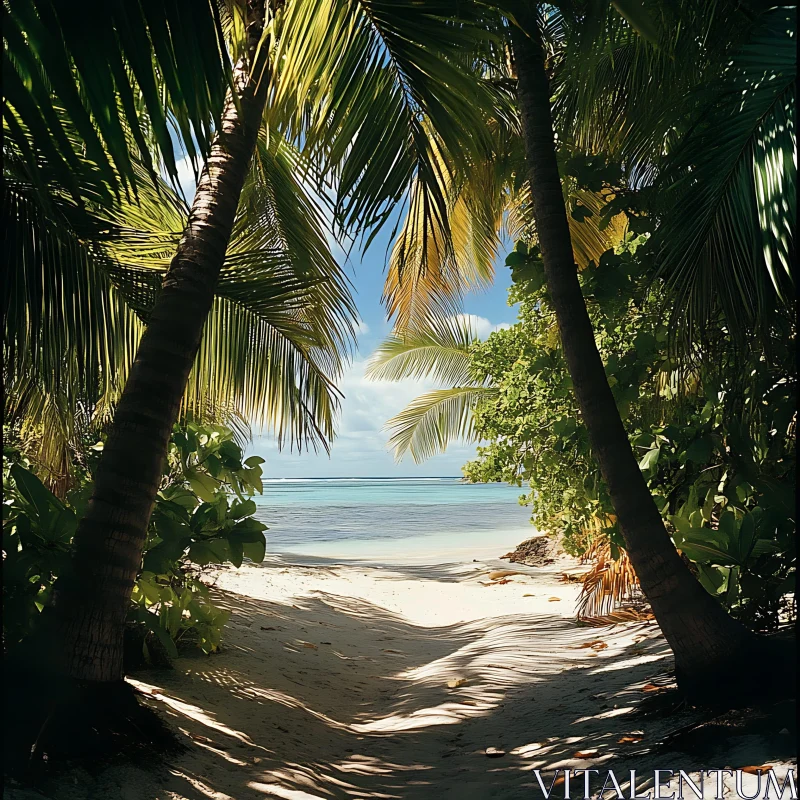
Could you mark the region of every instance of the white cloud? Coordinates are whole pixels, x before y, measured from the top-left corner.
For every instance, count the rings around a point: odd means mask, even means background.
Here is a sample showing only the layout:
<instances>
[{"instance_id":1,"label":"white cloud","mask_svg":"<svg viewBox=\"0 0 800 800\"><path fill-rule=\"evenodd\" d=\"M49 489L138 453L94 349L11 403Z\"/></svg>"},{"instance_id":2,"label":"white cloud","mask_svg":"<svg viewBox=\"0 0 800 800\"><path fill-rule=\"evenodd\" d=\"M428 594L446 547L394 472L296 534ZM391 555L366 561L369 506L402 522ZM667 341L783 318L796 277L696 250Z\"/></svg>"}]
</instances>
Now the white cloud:
<instances>
[{"instance_id":1,"label":"white cloud","mask_svg":"<svg viewBox=\"0 0 800 800\"><path fill-rule=\"evenodd\" d=\"M188 155L176 161L178 179L178 183L184 194L187 204L191 206L194 196L196 188L196 183L195 176L191 161Z\"/></svg>"},{"instance_id":2,"label":"white cloud","mask_svg":"<svg viewBox=\"0 0 800 800\"><path fill-rule=\"evenodd\" d=\"M370 328L364 321L359 319L355 325L355 331L358 336L366 335L370 332Z\"/></svg>"},{"instance_id":3,"label":"white cloud","mask_svg":"<svg viewBox=\"0 0 800 800\"><path fill-rule=\"evenodd\" d=\"M462 314L457 315L457 319L468 322L472 330L479 339L484 340L493 332L504 329L508 329L512 326L507 323L501 323L494 326L487 318L474 314Z\"/></svg>"}]
</instances>

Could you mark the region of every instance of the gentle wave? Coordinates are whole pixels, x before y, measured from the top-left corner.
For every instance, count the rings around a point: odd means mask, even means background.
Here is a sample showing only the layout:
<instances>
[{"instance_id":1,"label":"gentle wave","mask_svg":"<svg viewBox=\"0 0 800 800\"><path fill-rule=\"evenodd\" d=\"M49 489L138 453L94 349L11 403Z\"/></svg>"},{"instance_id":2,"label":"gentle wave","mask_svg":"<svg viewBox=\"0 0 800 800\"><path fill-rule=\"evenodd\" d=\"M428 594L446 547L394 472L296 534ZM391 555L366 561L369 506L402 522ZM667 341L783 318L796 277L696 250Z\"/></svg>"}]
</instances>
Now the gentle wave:
<instances>
[{"instance_id":1,"label":"gentle wave","mask_svg":"<svg viewBox=\"0 0 800 800\"><path fill-rule=\"evenodd\" d=\"M525 490L503 484L466 484L456 478L338 479L290 479L265 481L264 493L256 497L257 518L270 527L266 534L270 551L278 552L319 543L380 541L462 534L494 536L493 532L524 531L529 524L529 510L519 505L518 498Z\"/></svg>"}]
</instances>

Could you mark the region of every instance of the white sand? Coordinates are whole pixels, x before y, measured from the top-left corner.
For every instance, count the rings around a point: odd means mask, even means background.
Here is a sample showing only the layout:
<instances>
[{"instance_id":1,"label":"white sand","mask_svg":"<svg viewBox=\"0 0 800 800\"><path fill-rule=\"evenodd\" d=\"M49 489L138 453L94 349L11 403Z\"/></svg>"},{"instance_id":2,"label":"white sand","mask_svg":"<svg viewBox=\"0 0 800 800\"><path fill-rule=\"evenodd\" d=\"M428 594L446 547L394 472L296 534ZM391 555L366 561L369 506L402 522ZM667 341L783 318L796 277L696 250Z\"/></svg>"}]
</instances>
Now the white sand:
<instances>
[{"instance_id":1,"label":"white sand","mask_svg":"<svg viewBox=\"0 0 800 800\"><path fill-rule=\"evenodd\" d=\"M221 654L180 658L174 670L138 672L132 682L153 694L150 702L162 710L189 746L188 752L148 768L125 765L71 776L53 797L142 800L291 798L542 798L532 769L581 768L652 771L654 767L690 770L766 763L758 741L741 742L742 751L699 756L649 753L663 731L676 728L689 717L652 720L631 714L647 683L670 668L669 652L654 624L634 623L603 628L578 627L573 616L578 586L557 581L570 561L539 569L524 568L506 584L486 585L491 570L515 568L499 560L448 559L441 553L420 564L394 556L388 564L341 563L298 556L304 567L274 557L261 566L219 573L217 601L232 611ZM500 758L487 757L487 746L506 751ZM598 639L608 646L597 651L584 646ZM619 742L626 735L641 742ZM575 753L597 751L582 758Z\"/></svg>"}]
</instances>

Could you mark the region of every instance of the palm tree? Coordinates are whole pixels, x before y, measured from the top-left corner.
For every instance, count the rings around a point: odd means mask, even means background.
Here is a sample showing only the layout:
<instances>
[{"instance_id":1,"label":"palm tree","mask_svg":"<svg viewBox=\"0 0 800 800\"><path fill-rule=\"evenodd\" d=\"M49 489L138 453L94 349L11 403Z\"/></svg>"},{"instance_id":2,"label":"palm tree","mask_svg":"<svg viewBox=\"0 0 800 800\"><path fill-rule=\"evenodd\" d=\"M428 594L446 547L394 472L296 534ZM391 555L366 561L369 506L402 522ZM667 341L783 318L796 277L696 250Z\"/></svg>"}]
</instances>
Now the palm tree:
<instances>
[{"instance_id":1,"label":"palm tree","mask_svg":"<svg viewBox=\"0 0 800 800\"><path fill-rule=\"evenodd\" d=\"M19 426L21 439L46 481L61 497L69 487L74 453L80 450L80 438L107 425L189 212L184 203L161 178L140 183L137 202L122 202L117 209L77 209L66 197L52 203L47 214L37 201L36 191L9 164L6 169L2 211L6 229L5 256L12 268L4 284L4 381L6 389L6 423ZM276 133L259 145L243 191L238 215L214 301L181 406L195 418L225 419L247 437L249 424L274 432L280 444L325 446L333 436L338 397L333 384L340 373L350 324L355 314L346 279L328 250L318 209L294 175L302 156ZM276 186L283 202L274 202Z\"/></svg>"},{"instance_id":2,"label":"palm tree","mask_svg":"<svg viewBox=\"0 0 800 800\"><path fill-rule=\"evenodd\" d=\"M542 256L549 295L558 321L562 344L582 416L608 488L631 560L658 621L675 654L677 676L682 689L691 697L729 702L754 689L752 674L740 668L748 652L765 653L752 634L728 615L694 578L676 553L640 471L605 376L577 275L574 247L557 160L550 85L540 19L535 6L518 4L509 26L512 58L517 80L517 103L521 117L533 222ZM710 206L692 199L692 220L680 215L692 245L677 259L682 235L677 223L668 228L674 240L662 249L661 272L673 286L680 286L678 309L685 306L685 299L703 291L703 314L692 313L690 329L696 331L697 320L707 321L720 309L730 324L742 300L763 314L765 305L752 303L752 296L773 304L786 292L787 254L794 251L790 205L776 200L775 187L786 180L793 191L795 173L786 159L791 158L793 129L787 118L792 108L794 68L781 49L775 82L765 84L763 41L757 65L754 50L745 51L733 88L750 90L756 101L727 137L730 147L717 163L725 168L722 173L702 173L707 182L698 193ZM743 291L729 294L721 304L709 299L708 288L724 280L714 268L725 254L725 246L731 248L741 274L746 271ZM720 124L702 130L703 142L719 141L722 121L730 127L730 110L711 119ZM682 149L667 161L678 172L703 160ZM683 179L683 191L697 192L696 168ZM739 228L752 232L755 219L762 219L760 236L742 240ZM786 47L791 46L788 24L783 18L777 26ZM728 94L731 103L741 103L742 91ZM778 230L777 244L772 243L766 227ZM732 245L714 246L727 241L721 231L732 237ZM426 277L426 283L436 285L436 278ZM641 16L632 19L642 29ZM413 288L413 275L405 284Z\"/></svg>"},{"instance_id":3,"label":"palm tree","mask_svg":"<svg viewBox=\"0 0 800 800\"><path fill-rule=\"evenodd\" d=\"M55 594L61 649L58 653L62 672L91 685L118 685L122 674L122 630L172 423L178 414L225 261L257 141L276 129L288 134L320 168L317 189L323 196L334 183L336 220L344 231L378 229L412 181L433 186L421 218L426 226L445 211L437 185L442 173L438 158L466 166L484 144L481 109L491 104L488 91L476 87L460 53L473 52L484 33L467 19L453 26L449 7L393 7L365 2L298 2L268 6L258 0L209 7L203 36L213 31L218 38L202 59L188 58L179 19L161 20L151 6L133 7L134 22L129 26L120 7L102 12L86 29L101 33L102 46L86 53L86 38L72 12L58 7L45 20L24 3L15 28L24 34L6 42L10 68L20 76L36 73L4 107L4 117L32 183L45 194L55 174L75 201L119 199L121 191L135 191L141 183L123 147L159 152L169 161L169 137L158 136L160 121L176 119L185 143L194 136L205 159L187 223L154 302L113 417L88 510L77 531L71 572L61 578ZM215 80L226 73L226 46L234 61L224 102L215 107ZM153 72L162 80L170 114L160 114L147 103L160 98ZM139 97L153 121L153 136L136 126ZM442 123L458 114L468 135L454 138ZM29 101L34 95L44 97L38 117ZM73 78L92 89L84 100ZM67 175L73 161L81 168L75 181ZM45 153L48 169L40 173L38 153ZM282 187L275 185L275 203L285 202ZM442 82L429 80L430 70L444 77ZM426 39L417 45L414 37L424 30Z\"/></svg>"},{"instance_id":4,"label":"palm tree","mask_svg":"<svg viewBox=\"0 0 800 800\"><path fill-rule=\"evenodd\" d=\"M76 531L71 569L59 579L55 593L55 606L64 647L59 654L64 671L76 679L98 682L119 681L122 676L122 634L132 587L139 568L146 527L158 487L168 441L200 343L203 326L213 304L214 292L234 225L240 195L254 150L267 95L267 82L259 78L265 64L266 50L258 51L266 21L264 7L253 6L246 17L247 43L233 70L232 81L201 178L187 225L161 287L117 405L87 512Z\"/></svg>"},{"instance_id":5,"label":"palm tree","mask_svg":"<svg viewBox=\"0 0 800 800\"><path fill-rule=\"evenodd\" d=\"M740 659L754 646L753 638L742 625L734 621L694 578L676 552L640 470L609 387L579 283L574 261L555 152L555 140L551 119L550 90L538 18L521 16L510 32L518 81L518 100L523 126L534 216L550 299L556 315L563 347L578 404L618 519L627 552L660 626L676 657L676 674L684 692L707 698L741 688L733 685L742 680Z\"/></svg>"}]
</instances>

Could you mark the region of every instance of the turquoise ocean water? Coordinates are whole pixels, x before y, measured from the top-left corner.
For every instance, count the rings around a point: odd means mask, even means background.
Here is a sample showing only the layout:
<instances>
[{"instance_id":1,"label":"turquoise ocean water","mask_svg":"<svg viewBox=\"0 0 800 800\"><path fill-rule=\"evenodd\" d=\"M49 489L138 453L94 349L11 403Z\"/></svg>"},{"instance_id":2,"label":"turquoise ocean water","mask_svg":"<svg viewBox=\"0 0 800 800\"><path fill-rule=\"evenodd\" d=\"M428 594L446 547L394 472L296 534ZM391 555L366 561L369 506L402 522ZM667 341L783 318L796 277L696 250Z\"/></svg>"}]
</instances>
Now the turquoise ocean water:
<instances>
[{"instance_id":1,"label":"turquoise ocean water","mask_svg":"<svg viewBox=\"0 0 800 800\"><path fill-rule=\"evenodd\" d=\"M258 508L256 517L270 527L266 533L269 552L332 555L355 555L381 547L395 550L413 539L415 548L478 542L483 545L503 547L533 534L529 521L529 510L517 503L522 489L504 484L464 484L457 478L341 478L265 480L263 495L255 497Z\"/></svg>"}]
</instances>

